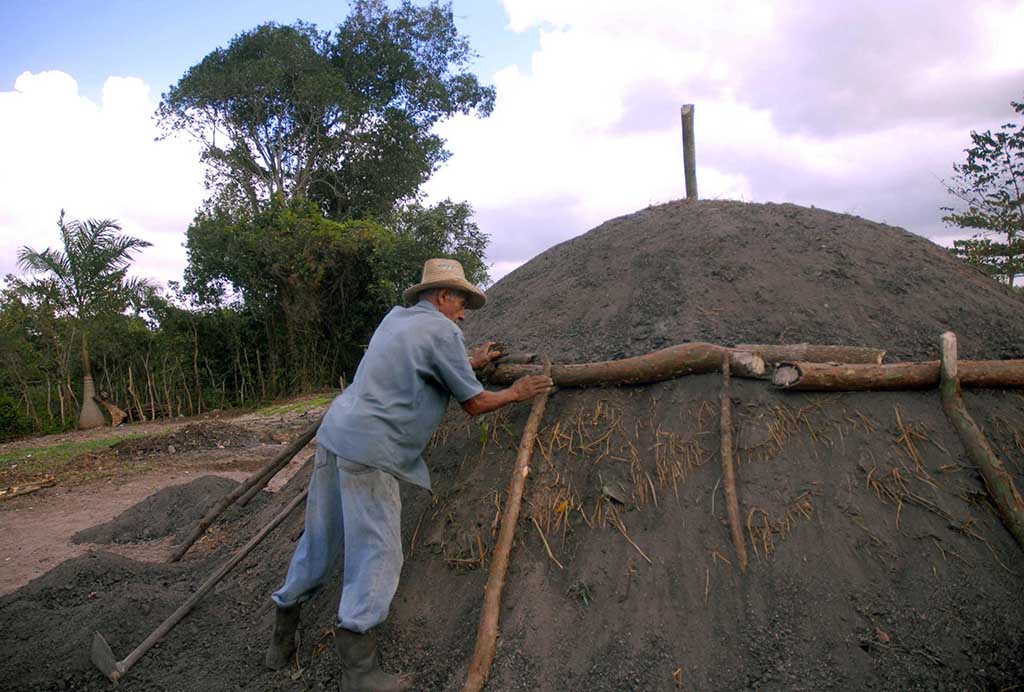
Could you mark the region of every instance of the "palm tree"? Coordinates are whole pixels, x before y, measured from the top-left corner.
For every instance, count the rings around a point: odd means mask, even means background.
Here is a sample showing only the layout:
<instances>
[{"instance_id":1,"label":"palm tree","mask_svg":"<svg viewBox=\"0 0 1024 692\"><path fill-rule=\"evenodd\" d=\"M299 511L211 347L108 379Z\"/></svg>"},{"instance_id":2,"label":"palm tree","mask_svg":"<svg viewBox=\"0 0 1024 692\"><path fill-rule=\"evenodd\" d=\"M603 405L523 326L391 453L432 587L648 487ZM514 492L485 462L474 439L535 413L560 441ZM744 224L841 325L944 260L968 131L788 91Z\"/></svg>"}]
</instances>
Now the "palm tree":
<instances>
[{"instance_id":1,"label":"palm tree","mask_svg":"<svg viewBox=\"0 0 1024 692\"><path fill-rule=\"evenodd\" d=\"M122 311L131 303L138 301L151 287L148 281L126 277L133 255L140 249L151 246L150 242L118 233L122 227L114 220L89 219L83 222L75 220L65 222L63 209L58 223L64 247L63 251L48 248L40 252L26 246L20 248L18 255L19 265L26 271L44 276L41 281L63 312L80 323L82 338L83 396L79 422L79 429L93 428L104 424L103 416L96 402L88 348L88 330L91 322L99 315Z\"/></svg>"}]
</instances>

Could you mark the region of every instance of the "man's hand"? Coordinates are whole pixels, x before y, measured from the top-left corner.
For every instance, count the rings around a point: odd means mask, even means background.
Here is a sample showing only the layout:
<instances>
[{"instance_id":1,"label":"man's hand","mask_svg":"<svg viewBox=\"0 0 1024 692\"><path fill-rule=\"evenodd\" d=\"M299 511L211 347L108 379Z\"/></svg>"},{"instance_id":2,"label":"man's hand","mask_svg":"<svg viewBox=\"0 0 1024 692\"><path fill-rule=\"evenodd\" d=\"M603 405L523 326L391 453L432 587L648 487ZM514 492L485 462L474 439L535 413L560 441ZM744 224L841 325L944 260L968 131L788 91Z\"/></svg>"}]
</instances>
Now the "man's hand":
<instances>
[{"instance_id":1,"label":"man's hand","mask_svg":"<svg viewBox=\"0 0 1024 692\"><path fill-rule=\"evenodd\" d=\"M488 341L483 345L472 350L470 357L470 362L471 366L474 370L478 370L502 355L502 352L496 348L496 342L492 341Z\"/></svg>"},{"instance_id":2,"label":"man's hand","mask_svg":"<svg viewBox=\"0 0 1024 692\"><path fill-rule=\"evenodd\" d=\"M553 381L550 377L541 375L535 376L526 376L516 380L510 388L513 391L518 402L526 401L540 394L549 392L553 385Z\"/></svg>"},{"instance_id":3,"label":"man's hand","mask_svg":"<svg viewBox=\"0 0 1024 692\"><path fill-rule=\"evenodd\" d=\"M470 417L496 410L511 403L526 401L540 394L550 392L554 384L550 377L539 375L541 376L528 376L518 379L514 384L507 388L499 391L484 391L476 396L461 403L463 409Z\"/></svg>"}]
</instances>

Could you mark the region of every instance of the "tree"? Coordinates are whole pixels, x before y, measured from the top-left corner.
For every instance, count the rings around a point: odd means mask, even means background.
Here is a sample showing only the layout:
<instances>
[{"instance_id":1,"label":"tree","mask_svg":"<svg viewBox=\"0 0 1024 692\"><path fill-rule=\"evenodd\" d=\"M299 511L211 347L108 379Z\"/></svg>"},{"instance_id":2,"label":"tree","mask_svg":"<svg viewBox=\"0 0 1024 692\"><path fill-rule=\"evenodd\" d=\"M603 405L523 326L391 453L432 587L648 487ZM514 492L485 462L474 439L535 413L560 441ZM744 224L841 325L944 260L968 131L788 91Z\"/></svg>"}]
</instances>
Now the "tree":
<instances>
[{"instance_id":1,"label":"tree","mask_svg":"<svg viewBox=\"0 0 1024 692\"><path fill-rule=\"evenodd\" d=\"M955 241L953 253L1012 286L1016 278L1024 274L1024 122L1004 124L999 131L971 132L972 147L965 150L967 155L964 163L954 165L955 177L947 185L947 191L961 202L960 207L942 207L948 213L943 219L947 224L977 231L971 240ZM1024 115L1024 102L1010 102L1017 115Z\"/></svg>"},{"instance_id":2,"label":"tree","mask_svg":"<svg viewBox=\"0 0 1024 692\"><path fill-rule=\"evenodd\" d=\"M450 5L435 1L421 8L406 1L393 10L382 0L355 0L351 14L332 34L305 23L284 26L268 23L236 36L228 46L211 52L163 96L156 115L166 134L183 131L201 142L213 199L207 210L230 210L236 218L256 215L274 197L284 202L312 198L329 219L378 217L391 211L396 201L411 198L447 155L443 140L431 131L436 123L455 114L476 111L485 116L493 109L494 91L465 70L472 56L467 40L455 28Z\"/></svg>"},{"instance_id":3,"label":"tree","mask_svg":"<svg viewBox=\"0 0 1024 692\"><path fill-rule=\"evenodd\" d=\"M120 312L131 303L139 301L151 287L148 281L126 277L134 253L152 244L140 239L116 233L122 230L116 221L89 219L83 222L75 220L65 222L63 209L58 220L64 251L47 248L40 252L26 246L20 248L18 255L19 263L23 270L42 276L34 284L35 291L45 296L77 322L82 339L83 393L78 426L83 429L103 425L104 419L94 399L95 392L90 361L88 334L91 322L106 314Z\"/></svg>"}]
</instances>

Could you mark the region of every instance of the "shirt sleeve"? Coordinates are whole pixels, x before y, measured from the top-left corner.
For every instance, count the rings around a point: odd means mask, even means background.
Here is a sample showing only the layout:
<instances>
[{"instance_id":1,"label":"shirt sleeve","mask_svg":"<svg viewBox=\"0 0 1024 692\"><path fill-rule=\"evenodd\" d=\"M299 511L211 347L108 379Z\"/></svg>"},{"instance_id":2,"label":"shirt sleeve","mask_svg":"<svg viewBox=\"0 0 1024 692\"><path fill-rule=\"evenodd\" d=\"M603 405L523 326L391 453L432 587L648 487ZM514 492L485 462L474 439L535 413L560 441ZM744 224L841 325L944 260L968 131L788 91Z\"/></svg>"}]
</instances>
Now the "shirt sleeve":
<instances>
[{"instance_id":1,"label":"shirt sleeve","mask_svg":"<svg viewBox=\"0 0 1024 692\"><path fill-rule=\"evenodd\" d=\"M434 367L437 378L442 382L456 400L462 403L476 396L485 390L476 377L469 362L464 339L461 331L456 328L437 339L434 355Z\"/></svg>"}]
</instances>

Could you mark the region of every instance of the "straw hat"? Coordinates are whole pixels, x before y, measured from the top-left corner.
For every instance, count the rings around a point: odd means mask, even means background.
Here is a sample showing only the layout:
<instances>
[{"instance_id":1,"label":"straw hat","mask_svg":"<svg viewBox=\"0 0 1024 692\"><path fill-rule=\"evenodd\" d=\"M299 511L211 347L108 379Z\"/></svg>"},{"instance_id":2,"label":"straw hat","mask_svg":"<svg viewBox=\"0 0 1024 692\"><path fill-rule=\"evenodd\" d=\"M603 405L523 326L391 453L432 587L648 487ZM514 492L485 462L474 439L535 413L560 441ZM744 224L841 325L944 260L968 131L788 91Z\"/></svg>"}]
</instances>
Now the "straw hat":
<instances>
[{"instance_id":1,"label":"straw hat","mask_svg":"<svg viewBox=\"0 0 1024 692\"><path fill-rule=\"evenodd\" d=\"M422 273L421 282L403 291L403 298L406 305L413 305L421 292L438 288L450 288L465 292L468 298L466 308L475 310L483 307L486 301L486 297L483 291L476 286L466 280L462 265L454 259L438 258L426 260Z\"/></svg>"}]
</instances>

